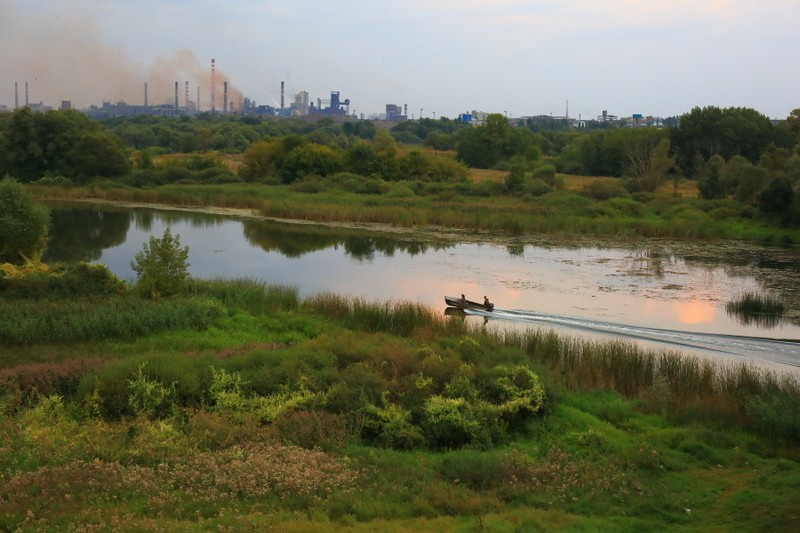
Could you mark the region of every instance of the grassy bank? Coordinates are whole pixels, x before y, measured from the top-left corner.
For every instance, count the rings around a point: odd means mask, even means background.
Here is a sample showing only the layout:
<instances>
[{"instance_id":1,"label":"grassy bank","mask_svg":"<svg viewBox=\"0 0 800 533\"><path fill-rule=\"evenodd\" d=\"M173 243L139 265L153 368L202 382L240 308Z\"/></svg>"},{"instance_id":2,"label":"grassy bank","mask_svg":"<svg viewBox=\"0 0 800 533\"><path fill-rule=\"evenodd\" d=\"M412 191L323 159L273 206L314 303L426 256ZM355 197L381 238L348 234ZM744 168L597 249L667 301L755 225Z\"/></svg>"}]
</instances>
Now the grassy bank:
<instances>
[{"instance_id":1,"label":"grassy bank","mask_svg":"<svg viewBox=\"0 0 800 533\"><path fill-rule=\"evenodd\" d=\"M35 332L22 342L0 344L0 530L117 530L442 531L658 531L791 530L800 527L796 503L800 495L800 419L794 406L800 402L799 381L744 365L722 365L671 353L654 353L626 343L577 341L544 331L493 334L414 304L370 302L326 293L300 299L294 289L245 281L195 281L179 299L137 303L136 314L164 313L174 317L215 309L204 321L188 324L180 320L145 322L132 338L124 329L87 327L83 336L55 341L45 331L76 304L86 319L129 300L130 295L49 300L26 325L25 298L3 299L4 312Z\"/></svg>"},{"instance_id":2,"label":"grassy bank","mask_svg":"<svg viewBox=\"0 0 800 533\"><path fill-rule=\"evenodd\" d=\"M187 206L209 206L247 208L259 211L263 216L329 222L379 223L403 227L428 227L433 226L518 235L532 234L634 236L686 239L738 239L771 244L800 243L800 231L766 225L754 218L752 209L730 200L707 201L694 198L681 198L665 193L604 197L604 186L587 193L571 190L555 190L540 195L524 194L513 196L499 193L501 185L486 180L480 183L452 184L408 182L383 183L381 192L364 192L380 185L363 178L370 183L349 183L339 187L326 188L315 182L290 186L233 184L221 185L169 185L145 189L125 187L109 184L86 187L30 186L30 190L40 199L96 199Z\"/></svg>"}]
</instances>

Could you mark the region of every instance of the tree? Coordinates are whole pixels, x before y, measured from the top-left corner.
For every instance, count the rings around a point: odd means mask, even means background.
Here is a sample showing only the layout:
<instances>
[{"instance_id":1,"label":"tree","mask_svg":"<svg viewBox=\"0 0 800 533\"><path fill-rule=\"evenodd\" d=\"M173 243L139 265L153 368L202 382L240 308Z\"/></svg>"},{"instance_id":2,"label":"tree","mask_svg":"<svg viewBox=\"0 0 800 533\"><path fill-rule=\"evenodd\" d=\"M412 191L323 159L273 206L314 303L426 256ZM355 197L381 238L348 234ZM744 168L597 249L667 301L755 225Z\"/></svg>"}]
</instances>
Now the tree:
<instances>
[{"instance_id":1,"label":"tree","mask_svg":"<svg viewBox=\"0 0 800 533\"><path fill-rule=\"evenodd\" d=\"M673 152L681 169L688 177L695 177L705 161L716 154L727 160L737 155L744 157L753 163L757 162L768 145L773 141L775 134L772 124L768 117L750 108L721 108L711 106L704 108L697 107L681 117L679 127L670 129L670 136Z\"/></svg>"},{"instance_id":2,"label":"tree","mask_svg":"<svg viewBox=\"0 0 800 533\"><path fill-rule=\"evenodd\" d=\"M790 179L782 176L772 178L765 188L761 190L758 196L758 204L762 213L775 216L786 222L790 221L791 215L790 210L794 201L795 193Z\"/></svg>"},{"instance_id":3,"label":"tree","mask_svg":"<svg viewBox=\"0 0 800 533\"><path fill-rule=\"evenodd\" d=\"M180 234L173 236L169 228L166 228L161 239L151 236L148 243L144 244L142 250L135 255L135 260L130 262L131 267L137 275L137 289L141 296L156 299L173 295L180 292L189 276L188 271L189 265L188 261L189 247L180 247Z\"/></svg>"},{"instance_id":4,"label":"tree","mask_svg":"<svg viewBox=\"0 0 800 533\"><path fill-rule=\"evenodd\" d=\"M726 165L725 161L722 157L715 155L710 158L706 163L697 182L698 189L702 198L707 199L716 199L723 198L725 191L722 181L721 174Z\"/></svg>"},{"instance_id":5,"label":"tree","mask_svg":"<svg viewBox=\"0 0 800 533\"><path fill-rule=\"evenodd\" d=\"M629 179L633 192L653 192L666 180L668 171L674 164L674 158L669 156L670 142L668 138L657 139L654 135L643 136L630 140L626 147L626 152L628 163Z\"/></svg>"},{"instance_id":6,"label":"tree","mask_svg":"<svg viewBox=\"0 0 800 533\"><path fill-rule=\"evenodd\" d=\"M309 175L314 175L322 177L329 175L341 170L342 164L340 154L327 146L310 143L295 148L285 157L281 166L281 174L283 183L290 183L299 178Z\"/></svg>"},{"instance_id":7,"label":"tree","mask_svg":"<svg viewBox=\"0 0 800 533\"><path fill-rule=\"evenodd\" d=\"M505 179L506 187L508 191L513 193L521 190L524 184L528 167L527 161L523 157L517 156L512 159L509 171Z\"/></svg>"},{"instance_id":8,"label":"tree","mask_svg":"<svg viewBox=\"0 0 800 533\"><path fill-rule=\"evenodd\" d=\"M36 202L30 194L16 181L8 177L0 180L0 262L19 264L24 263L26 259L39 260L45 247L50 223L50 215L46 207Z\"/></svg>"}]
</instances>

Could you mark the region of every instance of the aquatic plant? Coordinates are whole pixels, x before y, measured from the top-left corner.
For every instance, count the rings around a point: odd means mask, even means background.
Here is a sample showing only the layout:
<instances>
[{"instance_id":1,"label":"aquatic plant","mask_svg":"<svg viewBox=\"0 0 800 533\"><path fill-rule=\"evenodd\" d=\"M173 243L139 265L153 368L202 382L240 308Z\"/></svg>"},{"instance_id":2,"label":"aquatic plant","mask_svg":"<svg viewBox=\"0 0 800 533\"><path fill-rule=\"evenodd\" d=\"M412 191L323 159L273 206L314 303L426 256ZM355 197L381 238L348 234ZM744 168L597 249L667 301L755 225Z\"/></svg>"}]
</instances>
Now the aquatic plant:
<instances>
[{"instance_id":1,"label":"aquatic plant","mask_svg":"<svg viewBox=\"0 0 800 533\"><path fill-rule=\"evenodd\" d=\"M726 304L726 311L728 315L734 318L743 325L749 325L754 324L764 328L772 328L778 326L783 320L783 316L785 309L785 304L782 298L771 294L757 293L750 291L745 291L736 298Z\"/></svg>"}]
</instances>

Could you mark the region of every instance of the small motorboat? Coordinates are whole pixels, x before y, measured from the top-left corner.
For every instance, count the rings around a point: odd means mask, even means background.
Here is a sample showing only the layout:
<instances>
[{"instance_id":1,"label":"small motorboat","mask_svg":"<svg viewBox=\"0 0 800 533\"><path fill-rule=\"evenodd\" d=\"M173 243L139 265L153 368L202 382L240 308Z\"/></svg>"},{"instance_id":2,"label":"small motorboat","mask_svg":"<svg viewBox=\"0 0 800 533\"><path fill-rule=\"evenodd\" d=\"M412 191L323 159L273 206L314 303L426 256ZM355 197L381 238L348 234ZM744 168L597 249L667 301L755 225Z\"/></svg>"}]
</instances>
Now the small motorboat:
<instances>
[{"instance_id":1,"label":"small motorboat","mask_svg":"<svg viewBox=\"0 0 800 533\"><path fill-rule=\"evenodd\" d=\"M491 312L494 308L494 304L489 303L487 307L481 303L468 300L463 300L459 297L455 297L445 296L445 301L448 306L463 310L469 309L474 310Z\"/></svg>"}]
</instances>

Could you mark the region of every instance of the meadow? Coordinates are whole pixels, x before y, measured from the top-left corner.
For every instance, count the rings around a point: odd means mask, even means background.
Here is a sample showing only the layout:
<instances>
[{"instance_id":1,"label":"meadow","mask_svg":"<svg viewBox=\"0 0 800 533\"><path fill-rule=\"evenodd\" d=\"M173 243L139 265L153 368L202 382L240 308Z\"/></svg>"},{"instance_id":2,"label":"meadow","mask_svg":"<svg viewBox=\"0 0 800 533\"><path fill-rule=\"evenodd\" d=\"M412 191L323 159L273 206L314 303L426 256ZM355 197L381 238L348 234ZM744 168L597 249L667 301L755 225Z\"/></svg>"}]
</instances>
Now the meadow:
<instances>
[{"instance_id":1,"label":"meadow","mask_svg":"<svg viewBox=\"0 0 800 533\"><path fill-rule=\"evenodd\" d=\"M652 352L624 342L592 342L562 337L544 329L498 334L407 302L369 302L332 293L300 298L294 288L247 280L192 280L180 296L146 301L95 266L5 279L0 307L0 530L17 531L510 531L788 531L800 528L800 424L798 379L741 364L723 364L670 352ZM67 318L70 328L52 327Z\"/></svg>"},{"instance_id":2,"label":"meadow","mask_svg":"<svg viewBox=\"0 0 800 533\"><path fill-rule=\"evenodd\" d=\"M102 182L87 186L27 185L29 191L39 199L90 199L196 207L244 208L253 210L265 217L339 223L382 224L405 228L451 228L487 234L528 235L548 234L568 238L572 235L661 238L700 240L738 239L770 245L792 245L800 242L800 232L794 228L778 227L758 219L753 208L733 199L699 200L694 182L681 181L676 188L671 183L655 193L629 193L613 178L558 175L560 186L508 195L505 188L503 171L471 170L471 179L463 183L447 183L410 181L390 182L345 173L324 179L308 177L288 185L274 185L239 183L213 184L170 184L144 188L125 186L116 182Z\"/></svg>"}]
</instances>

